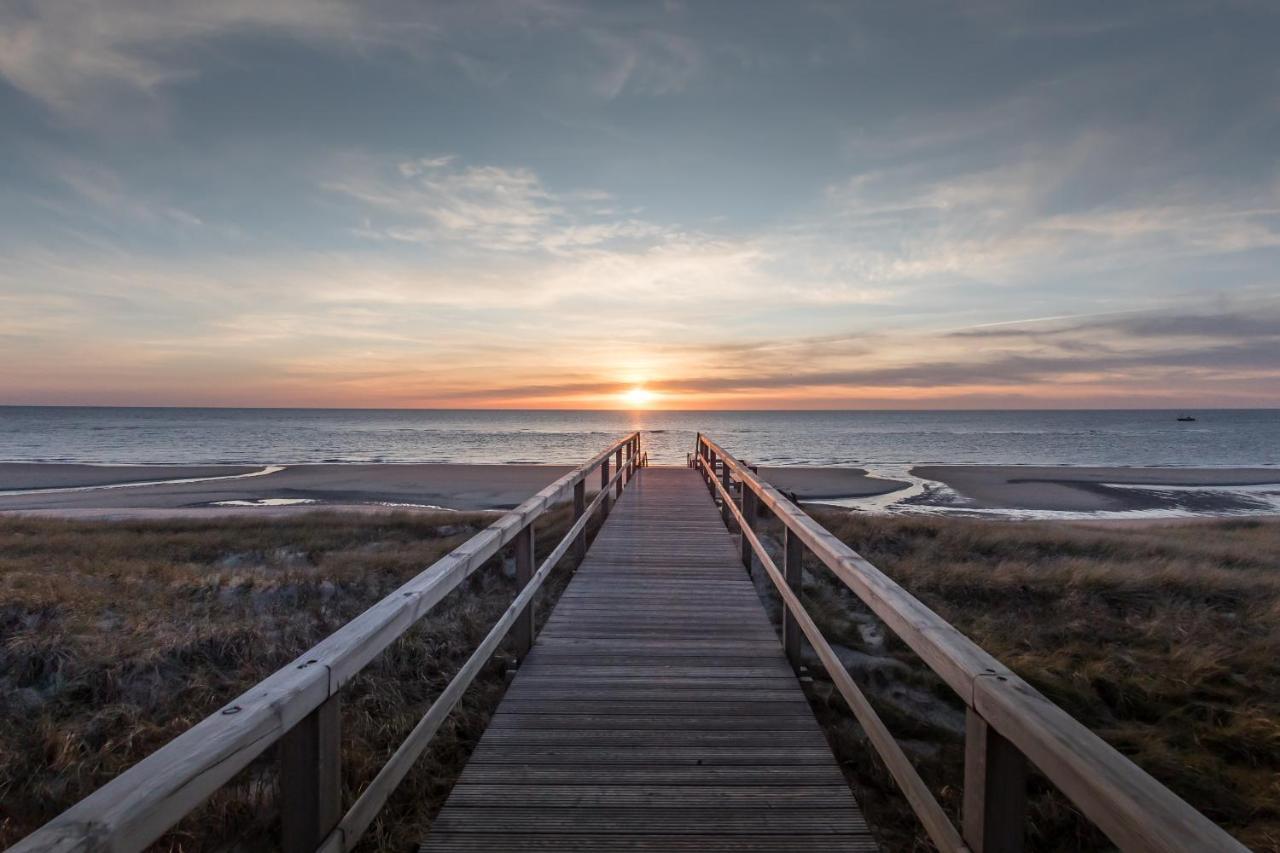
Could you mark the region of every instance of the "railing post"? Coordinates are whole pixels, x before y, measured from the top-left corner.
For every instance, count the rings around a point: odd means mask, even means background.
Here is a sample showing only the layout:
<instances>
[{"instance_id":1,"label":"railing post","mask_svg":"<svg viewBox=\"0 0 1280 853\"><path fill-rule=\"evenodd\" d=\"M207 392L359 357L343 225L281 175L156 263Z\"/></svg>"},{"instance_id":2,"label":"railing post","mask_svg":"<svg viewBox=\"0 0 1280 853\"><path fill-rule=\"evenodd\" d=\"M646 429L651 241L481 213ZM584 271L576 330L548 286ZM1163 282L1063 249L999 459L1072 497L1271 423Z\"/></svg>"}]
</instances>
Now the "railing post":
<instances>
[{"instance_id":1,"label":"railing post","mask_svg":"<svg viewBox=\"0 0 1280 853\"><path fill-rule=\"evenodd\" d=\"M586 504L585 495L585 479L578 481L574 486L573 509L575 522L583 516ZM585 558L586 550L586 530L585 526L575 539L574 552L579 561Z\"/></svg>"},{"instance_id":2,"label":"railing post","mask_svg":"<svg viewBox=\"0 0 1280 853\"><path fill-rule=\"evenodd\" d=\"M746 525L742 531L740 546L741 550L741 557L745 568L750 572L753 558L753 550L747 535L747 529L754 530L756 515L756 495L744 480L741 485L741 504L742 515L745 520Z\"/></svg>"},{"instance_id":3,"label":"railing post","mask_svg":"<svg viewBox=\"0 0 1280 853\"><path fill-rule=\"evenodd\" d=\"M518 587L522 590L531 581L534 571L534 557L535 537L534 524L530 521L515 537L516 578ZM534 602L530 601L517 618L512 628L516 657L521 660L529 653L534 641Z\"/></svg>"},{"instance_id":4,"label":"railing post","mask_svg":"<svg viewBox=\"0 0 1280 853\"><path fill-rule=\"evenodd\" d=\"M787 585L799 600L802 596L803 543L790 527L786 527L784 535L784 561L783 572ZM782 614L783 630L783 644L786 655L793 668L798 670L801 665L801 633L799 625L788 608L784 605Z\"/></svg>"},{"instance_id":5,"label":"railing post","mask_svg":"<svg viewBox=\"0 0 1280 853\"><path fill-rule=\"evenodd\" d=\"M1022 853L1025 834L1027 770L1025 757L1012 744L997 732L972 708L968 708L966 716L965 771L963 794L963 836L970 849L976 853Z\"/></svg>"},{"instance_id":6,"label":"railing post","mask_svg":"<svg viewBox=\"0 0 1280 853\"><path fill-rule=\"evenodd\" d=\"M721 481L725 491L726 496L722 500L721 512L724 523L728 529L732 532L734 528L733 517L729 504L732 499L732 483L731 470L728 464L722 461L722 466Z\"/></svg>"},{"instance_id":7,"label":"railing post","mask_svg":"<svg viewBox=\"0 0 1280 853\"><path fill-rule=\"evenodd\" d=\"M610 478L610 462L607 455L600 465L601 477L600 490L604 493L600 507L600 517L602 521L608 516L610 507L610 498L608 494L608 486Z\"/></svg>"},{"instance_id":8,"label":"railing post","mask_svg":"<svg viewBox=\"0 0 1280 853\"><path fill-rule=\"evenodd\" d=\"M760 502L754 499L754 494L753 492L752 509L752 514L747 517L753 522L760 518L762 506ZM754 474L758 474L758 465L747 465L748 469ZM754 530L754 522L752 526ZM746 487L744 482L744 489ZM744 508L744 515L746 514Z\"/></svg>"},{"instance_id":9,"label":"railing post","mask_svg":"<svg viewBox=\"0 0 1280 853\"><path fill-rule=\"evenodd\" d=\"M618 471L623 471L623 452L620 446L615 453L616 467ZM624 473L623 477L619 477L615 487L615 500L621 497L623 487Z\"/></svg>"},{"instance_id":10,"label":"railing post","mask_svg":"<svg viewBox=\"0 0 1280 853\"><path fill-rule=\"evenodd\" d=\"M342 815L340 762L341 738L340 694L335 693L282 737L279 743L279 762L281 829L281 849L286 853L313 853L337 825Z\"/></svg>"}]
</instances>

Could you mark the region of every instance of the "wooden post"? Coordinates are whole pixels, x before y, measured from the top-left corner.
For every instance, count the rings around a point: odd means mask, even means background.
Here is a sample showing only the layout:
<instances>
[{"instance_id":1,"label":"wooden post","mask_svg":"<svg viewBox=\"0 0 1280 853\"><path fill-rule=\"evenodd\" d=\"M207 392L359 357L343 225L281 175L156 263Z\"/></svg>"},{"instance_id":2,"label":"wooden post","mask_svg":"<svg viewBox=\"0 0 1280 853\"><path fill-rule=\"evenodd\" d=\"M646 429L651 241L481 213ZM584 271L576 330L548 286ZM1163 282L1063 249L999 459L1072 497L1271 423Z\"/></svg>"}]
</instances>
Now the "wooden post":
<instances>
[{"instance_id":1,"label":"wooden post","mask_svg":"<svg viewBox=\"0 0 1280 853\"><path fill-rule=\"evenodd\" d=\"M585 479L577 482L574 487L574 495L573 502L575 523L585 512ZM575 539L574 552L579 561L585 558L586 550L586 531L585 526Z\"/></svg>"},{"instance_id":2,"label":"wooden post","mask_svg":"<svg viewBox=\"0 0 1280 853\"><path fill-rule=\"evenodd\" d=\"M966 714L965 775L963 794L963 838L974 853L1022 853L1025 833L1027 770L1025 758L1013 745L992 728L972 707Z\"/></svg>"},{"instance_id":3,"label":"wooden post","mask_svg":"<svg viewBox=\"0 0 1280 853\"><path fill-rule=\"evenodd\" d=\"M721 512L724 523L729 530L733 533L734 527L732 512L729 506L729 498L722 498ZM733 487L730 467L722 461L722 466L721 481L727 495L732 495Z\"/></svg>"},{"instance_id":4,"label":"wooden post","mask_svg":"<svg viewBox=\"0 0 1280 853\"><path fill-rule=\"evenodd\" d=\"M786 527L784 538L784 561L783 572L787 585L798 599L802 600L803 558L803 543L790 527ZM798 670L801 665L801 632L799 626L791 612L783 605L783 642L784 650L793 668Z\"/></svg>"},{"instance_id":5,"label":"wooden post","mask_svg":"<svg viewBox=\"0 0 1280 853\"><path fill-rule=\"evenodd\" d=\"M616 465L618 471L623 471L623 452L620 446L615 453ZM623 490L624 473L623 477L620 477L615 485L615 499L620 498Z\"/></svg>"},{"instance_id":6,"label":"wooden post","mask_svg":"<svg viewBox=\"0 0 1280 853\"><path fill-rule=\"evenodd\" d=\"M600 490L604 493L600 507L600 517L602 521L608 516L610 500L608 493L608 485L610 478L610 462L607 455L601 464L601 479Z\"/></svg>"},{"instance_id":7,"label":"wooden post","mask_svg":"<svg viewBox=\"0 0 1280 853\"><path fill-rule=\"evenodd\" d=\"M761 517L763 507L761 503L754 499L754 492L752 504L753 514L748 518L753 522ZM748 469L754 474L758 474L758 465L747 465ZM744 482L744 489L747 488Z\"/></svg>"},{"instance_id":8,"label":"wooden post","mask_svg":"<svg viewBox=\"0 0 1280 853\"><path fill-rule=\"evenodd\" d=\"M745 482L742 483L741 504L742 514L748 528L754 530L755 526L754 522L756 517L756 497L754 492ZM741 557L745 568L750 572L754 553L750 542L744 529L741 536Z\"/></svg>"},{"instance_id":9,"label":"wooden post","mask_svg":"<svg viewBox=\"0 0 1280 853\"><path fill-rule=\"evenodd\" d=\"M519 589L523 589L532 578L534 571L534 556L535 536L534 525L531 521L515 537L516 578ZM517 618L512 628L516 657L521 660L529 653L534 641L534 604L531 600Z\"/></svg>"},{"instance_id":10,"label":"wooden post","mask_svg":"<svg viewBox=\"0 0 1280 853\"><path fill-rule=\"evenodd\" d=\"M340 763L341 737L340 694L334 694L284 735L279 742L280 804L281 818L281 849L286 853L313 853L336 826L342 815Z\"/></svg>"}]
</instances>

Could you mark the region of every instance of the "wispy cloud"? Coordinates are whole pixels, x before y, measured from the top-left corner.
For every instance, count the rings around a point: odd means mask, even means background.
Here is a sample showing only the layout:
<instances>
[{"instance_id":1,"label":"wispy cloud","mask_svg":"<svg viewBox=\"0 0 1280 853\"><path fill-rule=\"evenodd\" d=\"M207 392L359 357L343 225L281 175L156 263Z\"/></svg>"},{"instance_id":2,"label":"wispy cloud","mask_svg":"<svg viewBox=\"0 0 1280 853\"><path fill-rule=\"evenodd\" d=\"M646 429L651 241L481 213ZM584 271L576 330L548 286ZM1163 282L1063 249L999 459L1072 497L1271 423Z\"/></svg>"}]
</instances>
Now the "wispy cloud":
<instances>
[{"instance_id":1,"label":"wispy cloud","mask_svg":"<svg viewBox=\"0 0 1280 853\"><path fill-rule=\"evenodd\" d=\"M270 32L306 39L340 40L354 37L358 8L341 0L282 0L266 3L232 0L228 2L117 0L87 5L71 0L5 3L0 9L0 74L12 84L70 119L103 118L102 108L113 109L114 103L98 104L122 93L152 98L165 86L200 73L189 52L189 47L228 34Z\"/></svg>"},{"instance_id":2,"label":"wispy cloud","mask_svg":"<svg viewBox=\"0 0 1280 853\"><path fill-rule=\"evenodd\" d=\"M648 240L668 233L663 227L634 218L613 218L601 204L608 197L597 192L559 194L548 190L532 170L491 165L463 165L455 155L445 155L400 162L391 170L365 158L348 158L342 168L345 175L323 181L324 188L365 204L371 221L360 229L366 235L444 248L464 246L493 251L540 251L566 254L580 248L629 240Z\"/></svg>"}]
</instances>

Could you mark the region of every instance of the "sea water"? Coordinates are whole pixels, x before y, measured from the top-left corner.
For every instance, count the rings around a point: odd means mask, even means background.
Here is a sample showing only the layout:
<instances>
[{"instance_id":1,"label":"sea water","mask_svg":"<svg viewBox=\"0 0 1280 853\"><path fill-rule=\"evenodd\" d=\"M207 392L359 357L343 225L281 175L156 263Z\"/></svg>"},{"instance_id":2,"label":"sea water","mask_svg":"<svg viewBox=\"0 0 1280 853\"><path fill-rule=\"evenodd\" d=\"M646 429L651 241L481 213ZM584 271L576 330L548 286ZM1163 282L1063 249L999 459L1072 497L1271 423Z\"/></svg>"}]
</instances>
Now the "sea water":
<instances>
[{"instance_id":1,"label":"sea water","mask_svg":"<svg viewBox=\"0 0 1280 853\"><path fill-rule=\"evenodd\" d=\"M1194 422L1178 421L1183 412L1159 410L1103 411L749 411L685 412L643 411L243 409L217 408L0 407L0 461L193 464L222 463L287 464L337 462L579 463L624 433L642 429L652 463L681 464L693 447L696 433L702 430L739 457L761 465L830 465L866 467L881 473L924 463L1135 466L1280 466L1280 409L1192 411Z\"/></svg>"}]
</instances>

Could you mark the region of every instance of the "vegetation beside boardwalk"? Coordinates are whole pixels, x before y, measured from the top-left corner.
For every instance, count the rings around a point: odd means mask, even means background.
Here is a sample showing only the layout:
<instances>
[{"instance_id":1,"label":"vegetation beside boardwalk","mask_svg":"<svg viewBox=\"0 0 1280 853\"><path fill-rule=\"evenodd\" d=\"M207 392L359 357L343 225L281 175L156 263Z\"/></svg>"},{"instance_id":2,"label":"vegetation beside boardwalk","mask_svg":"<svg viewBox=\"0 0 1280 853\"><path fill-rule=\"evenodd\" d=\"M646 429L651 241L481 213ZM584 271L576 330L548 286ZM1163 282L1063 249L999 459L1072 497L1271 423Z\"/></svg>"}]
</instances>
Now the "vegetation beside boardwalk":
<instances>
[{"instance_id":1,"label":"vegetation beside boardwalk","mask_svg":"<svg viewBox=\"0 0 1280 853\"><path fill-rule=\"evenodd\" d=\"M489 523L482 514L370 515L315 513L286 519L137 522L89 522L3 518L0 526L0 848L11 844L94 790L332 632ZM514 598L517 586L494 561L438 605L431 615L379 657L343 691L344 793L348 804L377 771ZM505 664L498 657L481 674L368 834L364 849L408 849L421 839L501 697ZM161 841L159 850L275 849L277 836L275 750L270 750ZM564 509L549 513L539 525L540 555L552 548L572 520ZM573 558L568 556L544 588L542 606L563 588Z\"/></svg>"},{"instance_id":2,"label":"vegetation beside boardwalk","mask_svg":"<svg viewBox=\"0 0 1280 853\"><path fill-rule=\"evenodd\" d=\"M356 615L488 523L484 515L342 515L318 513L288 519L149 522L90 522L0 518L0 846L8 845L103 784ZM1280 522L1228 521L1149 527L1105 527L817 513L836 534L1105 739L1257 851L1280 851ZM494 564L481 570L344 690L344 785L347 803L368 781L510 602L516 587ZM805 601L942 801L958 821L963 767L962 705L811 557ZM420 840L503 692L503 661L487 667L369 833L365 849L407 849ZM271 750L165 838L160 849L274 849L277 817L274 763ZM872 826L888 850L928 850L918 824L819 668L808 691ZM1108 849L1105 840L1041 779L1034 779L1029 827L1030 848L1039 851ZM538 531L543 554L568 526L568 512L560 509ZM543 602L554 599L570 575L563 567L554 574Z\"/></svg>"},{"instance_id":3,"label":"vegetation beside boardwalk","mask_svg":"<svg viewBox=\"0 0 1280 853\"><path fill-rule=\"evenodd\" d=\"M1021 523L816 512L830 530L1075 717L1247 845L1258 851L1280 851L1280 521L1235 520L1135 527ZM963 736L954 726L964 706L892 635L880 643L865 607L816 562L809 562L806 597L826 636L850 650L852 668L941 801L958 821L963 779ZM867 815L888 850L930 849L912 814L819 666L812 666L811 698ZM1029 823L1029 850L1045 851L1110 850L1106 840L1040 777L1033 777Z\"/></svg>"}]
</instances>

